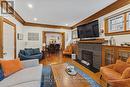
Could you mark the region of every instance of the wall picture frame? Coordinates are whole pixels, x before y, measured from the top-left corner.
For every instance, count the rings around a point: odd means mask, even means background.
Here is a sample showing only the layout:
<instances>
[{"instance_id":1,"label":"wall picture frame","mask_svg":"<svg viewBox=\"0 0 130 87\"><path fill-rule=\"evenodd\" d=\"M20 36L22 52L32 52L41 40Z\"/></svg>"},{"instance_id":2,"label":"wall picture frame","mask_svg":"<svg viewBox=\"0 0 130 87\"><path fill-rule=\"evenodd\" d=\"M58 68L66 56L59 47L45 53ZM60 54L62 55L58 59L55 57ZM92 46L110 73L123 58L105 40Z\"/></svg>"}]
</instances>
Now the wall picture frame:
<instances>
[{"instance_id":1,"label":"wall picture frame","mask_svg":"<svg viewBox=\"0 0 130 87\"><path fill-rule=\"evenodd\" d=\"M77 39L78 38L77 29L76 29L72 31L72 39Z\"/></svg>"},{"instance_id":2,"label":"wall picture frame","mask_svg":"<svg viewBox=\"0 0 130 87\"><path fill-rule=\"evenodd\" d=\"M17 35L17 39L19 40L23 40L23 34L19 33Z\"/></svg>"}]
</instances>

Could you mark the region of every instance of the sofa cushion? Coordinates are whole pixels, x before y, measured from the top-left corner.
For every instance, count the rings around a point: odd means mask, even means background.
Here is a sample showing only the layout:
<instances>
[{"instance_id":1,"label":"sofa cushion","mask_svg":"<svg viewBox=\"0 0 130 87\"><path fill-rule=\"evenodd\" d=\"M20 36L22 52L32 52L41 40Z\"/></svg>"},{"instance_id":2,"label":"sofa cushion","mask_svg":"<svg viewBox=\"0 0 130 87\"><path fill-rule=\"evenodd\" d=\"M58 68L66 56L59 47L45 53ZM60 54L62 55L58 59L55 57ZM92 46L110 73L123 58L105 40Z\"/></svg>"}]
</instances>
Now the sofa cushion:
<instances>
[{"instance_id":1,"label":"sofa cushion","mask_svg":"<svg viewBox=\"0 0 130 87\"><path fill-rule=\"evenodd\" d=\"M113 68L116 72L118 72L122 74L125 69L129 67L130 67L130 64L127 63L120 60L117 60L116 63Z\"/></svg>"},{"instance_id":2,"label":"sofa cushion","mask_svg":"<svg viewBox=\"0 0 130 87\"><path fill-rule=\"evenodd\" d=\"M4 79L4 75L1 65L0 66L0 81Z\"/></svg>"},{"instance_id":3,"label":"sofa cushion","mask_svg":"<svg viewBox=\"0 0 130 87\"><path fill-rule=\"evenodd\" d=\"M33 50L33 54L35 55L36 54L40 54L40 49L38 48L34 49Z\"/></svg>"},{"instance_id":4,"label":"sofa cushion","mask_svg":"<svg viewBox=\"0 0 130 87\"><path fill-rule=\"evenodd\" d=\"M4 76L8 76L22 69L23 68L23 64L21 63L20 59L16 59L14 60L1 60L1 64L4 74Z\"/></svg>"},{"instance_id":5,"label":"sofa cushion","mask_svg":"<svg viewBox=\"0 0 130 87\"><path fill-rule=\"evenodd\" d=\"M28 56L33 55L33 49L31 48L25 48L25 55L26 55Z\"/></svg>"},{"instance_id":6,"label":"sofa cushion","mask_svg":"<svg viewBox=\"0 0 130 87\"><path fill-rule=\"evenodd\" d=\"M101 67L101 73L106 81L111 80L117 80L121 79L121 74L117 72L112 69L104 67Z\"/></svg>"},{"instance_id":7,"label":"sofa cushion","mask_svg":"<svg viewBox=\"0 0 130 87\"><path fill-rule=\"evenodd\" d=\"M5 87L40 87L42 74L42 65L37 66L23 69L19 71L14 74L13 74L10 76L1 81L0 82L0 86ZM29 86L24 86L27 85L28 85L29 83Z\"/></svg>"},{"instance_id":8,"label":"sofa cushion","mask_svg":"<svg viewBox=\"0 0 130 87\"><path fill-rule=\"evenodd\" d=\"M24 55L25 55L25 51L24 50L20 50L20 53Z\"/></svg>"},{"instance_id":9,"label":"sofa cushion","mask_svg":"<svg viewBox=\"0 0 130 87\"><path fill-rule=\"evenodd\" d=\"M130 78L130 67L128 68L126 68L123 73L122 75L122 79L126 79Z\"/></svg>"},{"instance_id":10,"label":"sofa cushion","mask_svg":"<svg viewBox=\"0 0 130 87\"><path fill-rule=\"evenodd\" d=\"M37 54L30 56L30 59L41 59L42 58L42 54L40 53L41 54Z\"/></svg>"}]
</instances>

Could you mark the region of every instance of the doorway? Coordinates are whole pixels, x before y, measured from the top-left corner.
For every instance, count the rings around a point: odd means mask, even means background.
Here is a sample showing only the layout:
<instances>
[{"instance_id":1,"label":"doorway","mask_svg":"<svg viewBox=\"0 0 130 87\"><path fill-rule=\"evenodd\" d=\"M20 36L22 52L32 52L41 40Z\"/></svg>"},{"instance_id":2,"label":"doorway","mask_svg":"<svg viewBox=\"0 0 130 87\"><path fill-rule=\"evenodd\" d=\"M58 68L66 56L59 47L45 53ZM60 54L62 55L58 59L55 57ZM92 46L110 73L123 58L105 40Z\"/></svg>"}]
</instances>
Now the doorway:
<instances>
[{"instance_id":1,"label":"doorway","mask_svg":"<svg viewBox=\"0 0 130 87\"><path fill-rule=\"evenodd\" d=\"M42 37L43 43L42 41L43 45L43 49L45 46L48 46L52 44L52 45L55 44L59 44L60 46L60 50L64 50L65 48L65 33L63 32L47 32L43 31L42 34L43 39Z\"/></svg>"},{"instance_id":2,"label":"doorway","mask_svg":"<svg viewBox=\"0 0 130 87\"><path fill-rule=\"evenodd\" d=\"M0 18L0 58L9 59L15 59L16 57L16 25L7 19L2 17L1 15Z\"/></svg>"}]
</instances>

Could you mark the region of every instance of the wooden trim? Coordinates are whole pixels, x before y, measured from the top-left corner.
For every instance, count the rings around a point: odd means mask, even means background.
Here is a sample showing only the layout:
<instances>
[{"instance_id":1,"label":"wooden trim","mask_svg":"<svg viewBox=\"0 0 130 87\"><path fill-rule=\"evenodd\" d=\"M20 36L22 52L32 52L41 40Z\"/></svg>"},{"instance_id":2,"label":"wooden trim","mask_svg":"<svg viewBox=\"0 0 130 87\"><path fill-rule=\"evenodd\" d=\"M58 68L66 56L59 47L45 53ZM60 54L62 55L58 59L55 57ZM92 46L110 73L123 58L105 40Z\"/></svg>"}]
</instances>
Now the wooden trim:
<instances>
[{"instance_id":1,"label":"wooden trim","mask_svg":"<svg viewBox=\"0 0 130 87\"><path fill-rule=\"evenodd\" d=\"M84 43L97 44L101 44L107 42L108 42L108 40L102 39L98 39L94 40L89 40L81 41L77 41L80 43Z\"/></svg>"},{"instance_id":2,"label":"wooden trim","mask_svg":"<svg viewBox=\"0 0 130 87\"><path fill-rule=\"evenodd\" d=\"M125 13L124 16L124 31L127 31L127 13Z\"/></svg>"},{"instance_id":3,"label":"wooden trim","mask_svg":"<svg viewBox=\"0 0 130 87\"><path fill-rule=\"evenodd\" d=\"M48 33L61 34L62 36L62 50L66 49L65 48L65 33L63 32L49 32L43 31L42 34L42 39L43 41L41 42L46 43L46 34Z\"/></svg>"},{"instance_id":4,"label":"wooden trim","mask_svg":"<svg viewBox=\"0 0 130 87\"><path fill-rule=\"evenodd\" d=\"M35 23L27 22L13 9L10 5L9 8L3 7L3 9L7 10L11 10L9 11L14 13L10 15L12 15L12 17L13 17L18 21L25 26L27 26L40 27L50 28L54 29L52 28L57 29L73 29L71 27L63 26L55 25L43 24ZM1 1L3 1L7 3L8 5L8 2L6 0L1 0L0 3L1 4ZM1 7L2 7L3 6L1 6Z\"/></svg>"},{"instance_id":5,"label":"wooden trim","mask_svg":"<svg viewBox=\"0 0 130 87\"><path fill-rule=\"evenodd\" d=\"M126 5L130 4L130 0L117 0L117 1L103 9L98 12L87 18L86 18L80 22L76 24L73 26L72 27L74 28L80 25L86 24L102 16L107 14L120 8Z\"/></svg>"},{"instance_id":6,"label":"wooden trim","mask_svg":"<svg viewBox=\"0 0 130 87\"><path fill-rule=\"evenodd\" d=\"M119 47L126 48L130 48L130 46L125 46L115 45L117 46L113 45L101 45L104 47Z\"/></svg>"},{"instance_id":7,"label":"wooden trim","mask_svg":"<svg viewBox=\"0 0 130 87\"><path fill-rule=\"evenodd\" d=\"M1 24L0 29L0 38L1 44L0 42L0 47L2 50L0 52L0 57L3 58L3 24L4 22L14 27L14 58L16 58L16 25L7 19L2 17L1 15L0 18L0 26Z\"/></svg>"},{"instance_id":8,"label":"wooden trim","mask_svg":"<svg viewBox=\"0 0 130 87\"><path fill-rule=\"evenodd\" d=\"M3 58L3 17L0 16L0 58Z\"/></svg>"},{"instance_id":9,"label":"wooden trim","mask_svg":"<svg viewBox=\"0 0 130 87\"><path fill-rule=\"evenodd\" d=\"M36 23L26 22L25 21L24 26L26 26L39 27L51 28L56 29L67 29L71 30L73 28L65 26L54 25L44 24Z\"/></svg>"},{"instance_id":10,"label":"wooden trim","mask_svg":"<svg viewBox=\"0 0 130 87\"><path fill-rule=\"evenodd\" d=\"M62 50L66 49L65 48L65 33L63 31L62 36Z\"/></svg>"},{"instance_id":11,"label":"wooden trim","mask_svg":"<svg viewBox=\"0 0 130 87\"><path fill-rule=\"evenodd\" d=\"M8 7L10 8L3 7L3 9L8 10L11 12L13 12L13 14L9 14L16 19L18 21L25 26L39 27L42 27L56 29L73 29L70 27L57 25L41 24L37 23L26 22L11 6ZM3 1L7 3L7 4L9 3L5 0L0 0L0 4L1 6L1 1ZM2 9L2 6L1 7Z\"/></svg>"},{"instance_id":12,"label":"wooden trim","mask_svg":"<svg viewBox=\"0 0 130 87\"><path fill-rule=\"evenodd\" d=\"M9 14L13 17L22 24L26 23L25 22L23 18L10 6L6 0L2 0L0 1L1 9L3 9L8 10L14 14ZM1 3L2 1L7 3L8 4L8 8L6 7L2 7Z\"/></svg>"},{"instance_id":13,"label":"wooden trim","mask_svg":"<svg viewBox=\"0 0 130 87\"><path fill-rule=\"evenodd\" d=\"M129 31L125 31L117 32L105 33L106 36L115 35L119 35L130 34L130 29Z\"/></svg>"},{"instance_id":14,"label":"wooden trim","mask_svg":"<svg viewBox=\"0 0 130 87\"><path fill-rule=\"evenodd\" d=\"M105 33L108 33L108 21L107 17L104 21L105 25L104 23L105 30Z\"/></svg>"},{"instance_id":15,"label":"wooden trim","mask_svg":"<svg viewBox=\"0 0 130 87\"><path fill-rule=\"evenodd\" d=\"M14 27L14 58L16 58L16 54L17 50L16 49L16 25L7 19L5 18L3 18L3 22L4 22Z\"/></svg>"},{"instance_id":16,"label":"wooden trim","mask_svg":"<svg viewBox=\"0 0 130 87\"><path fill-rule=\"evenodd\" d=\"M11 14L12 16L22 24L25 26L40 27L50 28L55 29L70 29L70 30L80 25L88 23L104 15L109 13L122 7L130 3L130 1L128 0L117 0L117 1L103 9L91 16L85 19L71 27L63 26L55 25L43 24L35 23L27 22L14 10L11 6L9 7L10 11L14 11L14 14ZM0 2L1 4L1 1L5 1L8 2L5 0L0 0Z\"/></svg>"}]
</instances>

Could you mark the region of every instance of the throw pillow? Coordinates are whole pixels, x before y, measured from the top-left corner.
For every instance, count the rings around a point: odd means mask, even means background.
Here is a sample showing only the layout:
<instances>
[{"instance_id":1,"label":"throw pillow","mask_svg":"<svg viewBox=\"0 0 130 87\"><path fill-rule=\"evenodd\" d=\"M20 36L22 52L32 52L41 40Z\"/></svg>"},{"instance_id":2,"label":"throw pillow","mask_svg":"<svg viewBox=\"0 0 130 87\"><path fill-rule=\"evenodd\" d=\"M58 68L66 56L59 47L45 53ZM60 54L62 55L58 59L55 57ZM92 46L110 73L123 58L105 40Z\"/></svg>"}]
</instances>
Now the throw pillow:
<instances>
[{"instance_id":1,"label":"throw pillow","mask_svg":"<svg viewBox=\"0 0 130 87\"><path fill-rule=\"evenodd\" d=\"M123 73L121 78L123 79L127 79L130 78L130 67L128 68L126 68Z\"/></svg>"},{"instance_id":2,"label":"throw pillow","mask_svg":"<svg viewBox=\"0 0 130 87\"><path fill-rule=\"evenodd\" d=\"M14 60L1 60L1 64L4 74L5 77L10 75L22 69L23 68L23 64L21 63L20 59L16 59Z\"/></svg>"},{"instance_id":3,"label":"throw pillow","mask_svg":"<svg viewBox=\"0 0 130 87\"><path fill-rule=\"evenodd\" d=\"M125 69L129 67L130 67L130 64L127 63L120 60L117 60L116 63L113 68L116 72L118 72L122 74Z\"/></svg>"},{"instance_id":4,"label":"throw pillow","mask_svg":"<svg viewBox=\"0 0 130 87\"><path fill-rule=\"evenodd\" d=\"M1 82L4 78L4 75L1 65L0 66L0 80Z\"/></svg>"},{"instance_id":5,"label":"throw pillow","mask_svg":"<svg viewBox=\"0 0 130 87\"><path fill-rule=\"evenodd\" d=\"M33 54L40 54L40 49L38 48L34 49L33 50Z\"/></svg>"}]
</instances>

